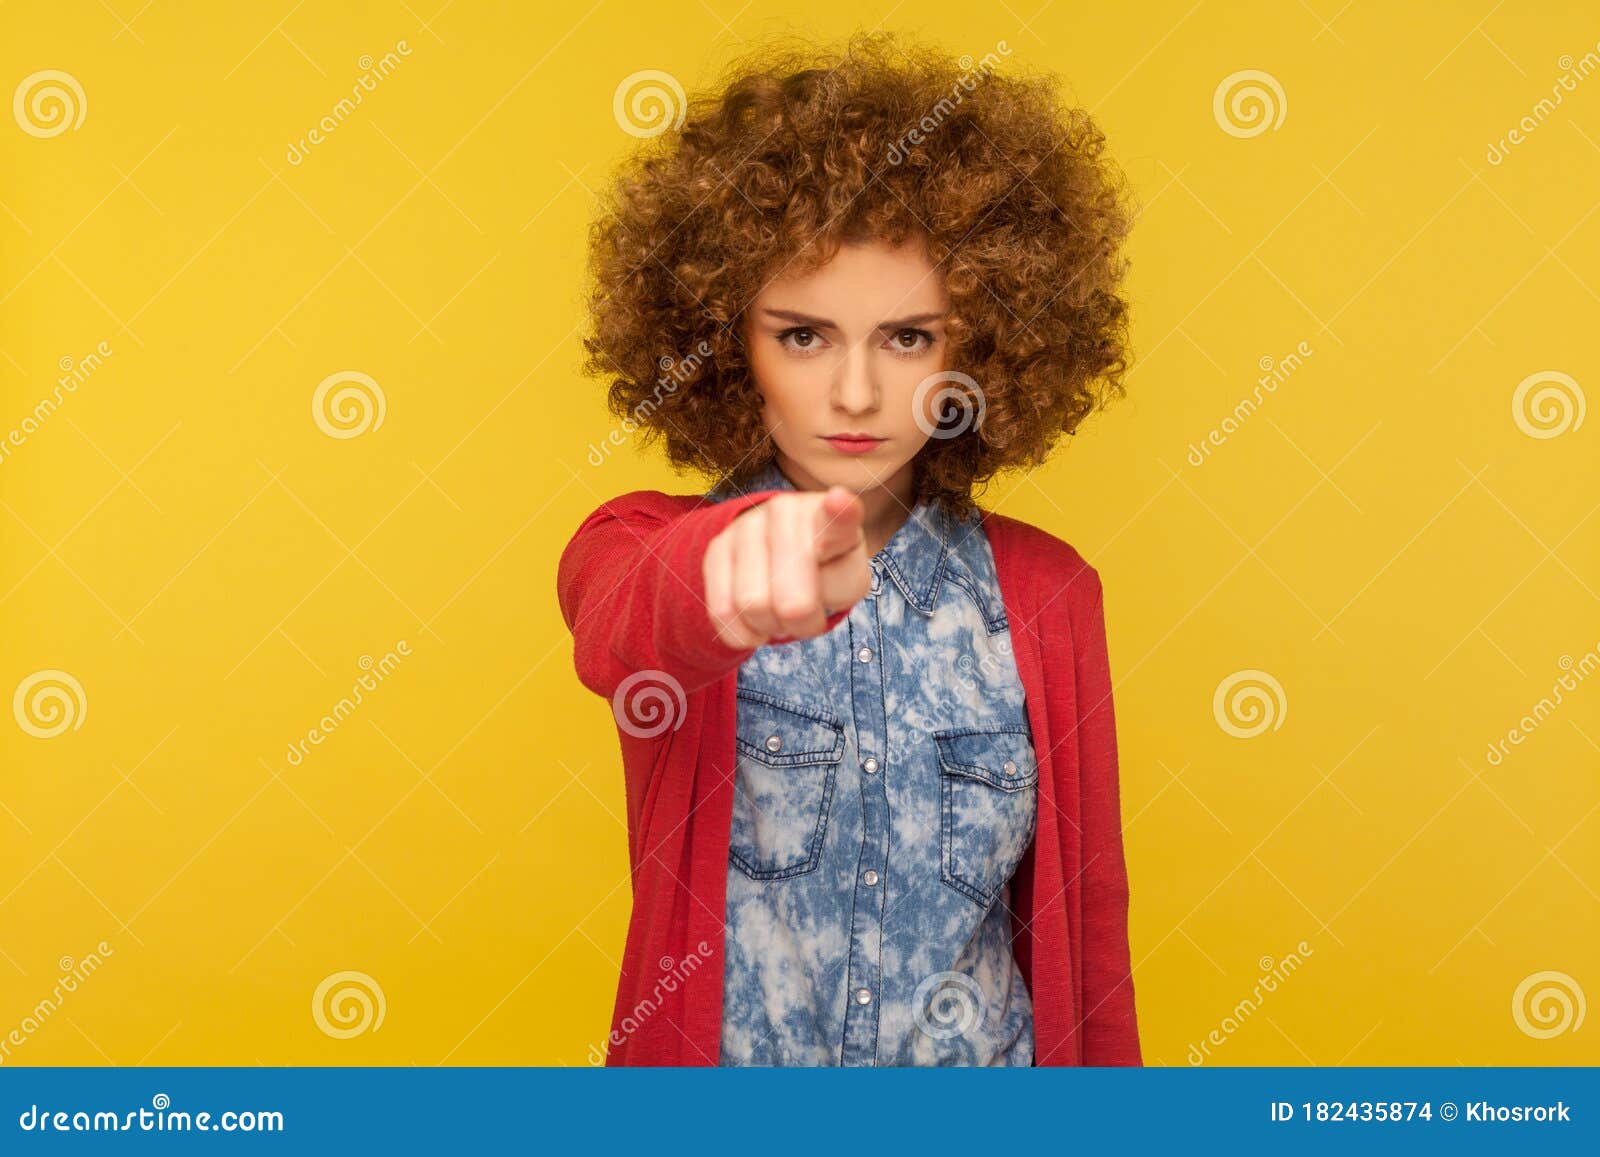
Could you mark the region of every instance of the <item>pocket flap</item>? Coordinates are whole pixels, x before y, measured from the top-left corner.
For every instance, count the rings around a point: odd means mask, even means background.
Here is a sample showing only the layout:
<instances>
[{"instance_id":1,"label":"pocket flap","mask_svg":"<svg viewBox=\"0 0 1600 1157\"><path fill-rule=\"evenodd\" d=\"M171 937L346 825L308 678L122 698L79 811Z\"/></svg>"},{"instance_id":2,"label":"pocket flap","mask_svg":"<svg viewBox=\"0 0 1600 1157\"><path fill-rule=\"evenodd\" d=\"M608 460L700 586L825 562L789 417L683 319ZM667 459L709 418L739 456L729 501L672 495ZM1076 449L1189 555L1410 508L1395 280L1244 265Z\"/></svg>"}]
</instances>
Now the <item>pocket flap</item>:
<instances>
[{"instance_id":1,"label":"pocket flap","mask_svg":"<svg viewBox=\"0 0 1600 1157\"><path fill-rule=\"evenodd\" d=\"M1038 780L1038 769L1029 732L1022 728L975 729L964 728L934 732L934 737L942 767L946 773L982 780L997 788L1010 791L1034 786Z\"/></svg>"},{"instance_id":2,"label":"pocket flap","mask_svg":"<svg viewBox=\"0 0 1600 1157\"><path fill-rule=\"evenodd\" d=\"M782 703L759 692L740 690L737 694L738 716L736 734L737 746L741 753L773 766L836 762L842 758L844 747L843 726L819 712Z\"/></svg>"}]
</instances>

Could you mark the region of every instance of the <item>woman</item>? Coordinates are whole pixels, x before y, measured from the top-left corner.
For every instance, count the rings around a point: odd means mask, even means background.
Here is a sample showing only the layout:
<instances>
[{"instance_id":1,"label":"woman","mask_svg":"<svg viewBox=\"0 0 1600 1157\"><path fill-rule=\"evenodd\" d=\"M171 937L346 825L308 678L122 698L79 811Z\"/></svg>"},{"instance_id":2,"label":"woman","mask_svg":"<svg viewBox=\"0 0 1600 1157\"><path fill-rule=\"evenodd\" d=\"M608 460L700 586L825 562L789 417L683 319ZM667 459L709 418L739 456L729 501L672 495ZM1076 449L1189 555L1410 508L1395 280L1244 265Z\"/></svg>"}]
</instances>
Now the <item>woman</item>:
<instances>
[{"instance_id":1,"label":"woman","mask_svg":"<svg viewBox=\"0 0 1600 1157\"><path fill-rule=\"evenodd\" d=\"M640 491L606 502L581 524L559 562L558 589L583 684L611 699L623 750L635 900L606 1063L764 1065L1138 1064L1113 714L1099 574L1064 540L976 505L973 490L1002 469L1041 463L1055 442L1123 384L1127 315L1119 250L1129 222L1119 180L1087 115L1060 107L1051 80L1005 76L1005 44L973 66L868 35L820 62L766 53L688 109L683 125L625 166L593 231L588 371L609 376L613 411L665 447L670 462L719 479L699 496Z\"/></svg>"}]
</instances>

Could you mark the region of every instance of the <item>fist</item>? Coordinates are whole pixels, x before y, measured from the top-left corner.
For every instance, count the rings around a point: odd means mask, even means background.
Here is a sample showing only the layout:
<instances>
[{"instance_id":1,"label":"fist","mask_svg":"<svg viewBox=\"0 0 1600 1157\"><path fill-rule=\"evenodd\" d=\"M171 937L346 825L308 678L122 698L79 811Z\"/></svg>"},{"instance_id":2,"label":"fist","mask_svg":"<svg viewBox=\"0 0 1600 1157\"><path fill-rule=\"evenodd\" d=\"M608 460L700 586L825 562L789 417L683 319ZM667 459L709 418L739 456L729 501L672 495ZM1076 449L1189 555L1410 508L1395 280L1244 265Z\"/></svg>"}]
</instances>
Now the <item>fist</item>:
<instances>
[{"instance_id":1,"label":"fist","mask_svg":"<svg viewBox=\"0 0 1600 1157\"><path fill-rule=\"evenodd\" d=\"M855 604L870 588L870 571L863 526L864 508L858 495L836 485L825 491L801 491L779 494L742 512L708 544L702 566L709 615L718 639L729 647L743 649L763 645L776 637L805 638L824 633L827 616Z\"/></svg>"}]
</instances>

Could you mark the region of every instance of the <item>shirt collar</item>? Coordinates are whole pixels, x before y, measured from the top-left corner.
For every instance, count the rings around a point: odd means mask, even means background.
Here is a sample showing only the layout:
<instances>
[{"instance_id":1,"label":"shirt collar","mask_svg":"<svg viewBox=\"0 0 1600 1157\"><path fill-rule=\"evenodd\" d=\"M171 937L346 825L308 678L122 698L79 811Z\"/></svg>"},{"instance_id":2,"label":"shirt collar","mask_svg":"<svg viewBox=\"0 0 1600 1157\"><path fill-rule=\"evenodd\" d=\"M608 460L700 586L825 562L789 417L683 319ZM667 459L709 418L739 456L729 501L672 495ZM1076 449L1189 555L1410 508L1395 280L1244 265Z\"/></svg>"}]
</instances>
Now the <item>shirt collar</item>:
<instances>
[{"instance_id":1,"label":"shirt collar","mask_svg":"<svg viewBox=\"0 0 1600 1157\"><path fill-rule=\"evenodd\" d=\"M880 574L888 574L909 604L925 615L932 615L940 589L946 561L951 551L952 519L943 506L936 503L918 502L887 544L872 558L873 586L877 590ZM739 484L726 478L708 493L715 502L737 494L748 494L770 489L791 490L797 489L772 460Z\"/></svg>"}]
</instances>

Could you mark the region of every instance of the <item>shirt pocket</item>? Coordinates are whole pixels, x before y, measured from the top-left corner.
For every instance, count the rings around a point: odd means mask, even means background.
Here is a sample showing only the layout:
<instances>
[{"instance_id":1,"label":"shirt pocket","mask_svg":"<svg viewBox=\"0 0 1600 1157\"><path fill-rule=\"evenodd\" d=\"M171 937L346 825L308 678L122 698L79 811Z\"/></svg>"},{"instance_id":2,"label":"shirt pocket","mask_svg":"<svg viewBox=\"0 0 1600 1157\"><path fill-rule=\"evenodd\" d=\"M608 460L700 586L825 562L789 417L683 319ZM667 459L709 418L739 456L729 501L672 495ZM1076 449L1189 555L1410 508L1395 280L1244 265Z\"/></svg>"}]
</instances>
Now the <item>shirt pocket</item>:
<instances>
[{"instance_id":1,"label":"shirt pocket","mask_svg":"<svg viewBox=\"0 0 1600 1157\"><path fill-rule=\"evenodd\" d=\"M737 692L736 749L737 770L730 840L730 860L753 880L787 879L815 870L819 863L837 771L845 749L844 728L825 712L788 703L758 692L742 689Z\"/></svg>"},{"instance_id":2,"label":"shirt pocket","mask_svg":"<svg viewBox=\"0 0 1600 1157\"><path fill-rule=\"evenodd\" d=\"M987 909L1015 870L1032 839L1036 821L1038 769L1030 734L1024 726L943 729L933 733L940 766L941 802L941 881Z\"/></svg>"}]
</instances>

